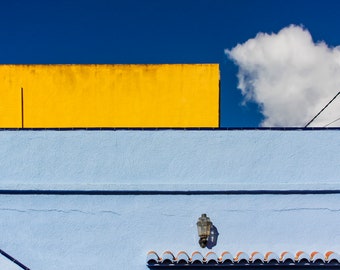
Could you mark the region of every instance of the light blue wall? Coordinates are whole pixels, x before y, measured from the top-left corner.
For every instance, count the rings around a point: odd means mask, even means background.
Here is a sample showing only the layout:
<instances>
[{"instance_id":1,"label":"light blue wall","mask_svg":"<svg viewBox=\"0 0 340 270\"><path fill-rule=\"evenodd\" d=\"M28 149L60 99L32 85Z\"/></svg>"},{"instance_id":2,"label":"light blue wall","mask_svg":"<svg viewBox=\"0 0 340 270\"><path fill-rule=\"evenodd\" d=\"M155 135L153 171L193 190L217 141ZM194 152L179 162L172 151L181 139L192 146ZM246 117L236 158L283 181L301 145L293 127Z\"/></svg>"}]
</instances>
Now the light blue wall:
<instances>
[{"instance_id":1,"label":"light blue wall","mask_svg":"<svg viewBox=\"0 0 340 270\"><path fill-rule=\"evenodd\" d=\"M9 131L0 131L0 188L33 188L52 189L56 188L77 189L180 189L278 189L340 188L340 160L340 131L272 131L268 130L196 131L164 130L166 131L25 131L21 132Z\"/></svg>"},{"instance_id":2,"label":"light blue wall","mask_svg":"<svg viewBox=\"0 0 340 270\"><path fill-rule=\"evenodd\" d=\"M32 269L41 270L55 270L63 269L72 270L85 269L102 270L125 269L146 270L146 253L152 249L160 254L168 249L176 254L183 249L190 254L197 249L205 255L209 251L214 251L219 255L225 250L230 252L235 256L238 251L244 251L250 255L253 251L265 252L272 251L278 254L287 250L294 253L301 249L310 254L314 250L324 253L329 250L340 252L340 194L334 195L261 195L247 196L243 195L233 196L0 196L0 214L1 248ZM196 225L197 219L203 213L207 213L219 232L217 245L210 250L199 248Z\"/></svg>"},{"instance_id":3,"label":"light blue wall","mask_svg":"<svg viewBox=\"0 0 340 270\"><path fill-rule=\"evenodd\" d=\"M165 249L176 253L182 250L191 253L196 250L207 252L199 247L196 226L197 219L203 213L207 213L219 231L218 244L211 250L219 254L226 250L235 255L237 251L244 251L249 254L254 251L280 253L287 250L293 253L301 249L309 253L315 250L323 253L329 250L340 252L340 194L326 195L189 195L120 196L0 195L0 248L31 268L37 270L72 269L146 269L146 253L152 249L161 254ZM168 131L0 131L0 189L15 189L37 188L46 189L130 189L137 190L158 189L162 190L267 189L334 189L340 187L340 140L339 131L271 131L267 130L231 131Z\"/></svg>"}]
</instances>

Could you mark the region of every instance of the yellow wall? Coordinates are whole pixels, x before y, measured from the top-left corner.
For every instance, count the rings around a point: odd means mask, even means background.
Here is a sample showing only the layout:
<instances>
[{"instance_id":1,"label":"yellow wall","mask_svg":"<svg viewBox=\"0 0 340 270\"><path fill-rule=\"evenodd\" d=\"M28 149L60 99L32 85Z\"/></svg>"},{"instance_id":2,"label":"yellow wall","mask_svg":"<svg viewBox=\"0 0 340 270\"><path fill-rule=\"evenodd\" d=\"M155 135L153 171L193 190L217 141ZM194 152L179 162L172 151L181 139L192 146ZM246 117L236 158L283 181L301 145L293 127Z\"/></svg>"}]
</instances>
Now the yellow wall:
<instances>
[{"instance_id":1,"label":"yellow wall","mask_svg":"<svg viewBox=\"0 0 340 270\"><path fill-rule=\"evenodd\" d=\"M0 65L0 127L6 128L21 127L23 122L25 128L107 127L218 127L219 97L219 68L217 64L181 64L169 65L162 65ZM21 88L23 88L23 121L21 110Z\"/></svg>"},{"instance_id":2,"label":"yellow wall","mask_svg":"<svg viewBox=\"0 0 340 270\"><path fill-rule=\"evenodd\" d=\"M21 104L21 91L20 84L16 81L19 79L15 69L11 68L7 66L0 66L0 127L4 127L13 128L21 127L22 123L21 110L22 105Z\"/></svg>"}]
</instances>

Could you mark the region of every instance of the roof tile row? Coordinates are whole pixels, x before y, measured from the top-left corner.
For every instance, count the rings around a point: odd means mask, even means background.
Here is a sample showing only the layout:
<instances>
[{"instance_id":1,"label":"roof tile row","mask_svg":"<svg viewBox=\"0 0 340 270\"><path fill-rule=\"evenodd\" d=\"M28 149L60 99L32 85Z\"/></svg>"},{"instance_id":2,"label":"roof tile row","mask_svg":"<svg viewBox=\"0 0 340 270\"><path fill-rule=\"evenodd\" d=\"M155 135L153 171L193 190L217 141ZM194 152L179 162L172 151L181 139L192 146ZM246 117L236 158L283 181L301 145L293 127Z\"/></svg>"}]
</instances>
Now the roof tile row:
<instances>
[{"instance_id":1,"label":"roof tile row","mask_svg":"<svg viewBox=\"0 0 340 270\"><path fill-rule=\"evenodd\" d=\"M220 264L227 263L232 264L243 263L247 264L268 263L280 264L281 263L333 263L340 264L340 255L332 251L329 251L324 254L315 251L310 254L308 254L302 251L298 251L295 255L289 252L285 251L280 254L280 256L273 252L268 252L263 255L262 253L255 251L250 256L244 252L238 252L235 257L230 253L226 251L219 256L214 252L209 252L204 256L199 252L195 250L190 257L185 251L181 251L175 256L171 251L165 251L160 257L155 251L150 251L147 256L147 262L149 265L156 264L192 264L199 263L197 264L209 263Z\"/></svg>"}]
</instances>

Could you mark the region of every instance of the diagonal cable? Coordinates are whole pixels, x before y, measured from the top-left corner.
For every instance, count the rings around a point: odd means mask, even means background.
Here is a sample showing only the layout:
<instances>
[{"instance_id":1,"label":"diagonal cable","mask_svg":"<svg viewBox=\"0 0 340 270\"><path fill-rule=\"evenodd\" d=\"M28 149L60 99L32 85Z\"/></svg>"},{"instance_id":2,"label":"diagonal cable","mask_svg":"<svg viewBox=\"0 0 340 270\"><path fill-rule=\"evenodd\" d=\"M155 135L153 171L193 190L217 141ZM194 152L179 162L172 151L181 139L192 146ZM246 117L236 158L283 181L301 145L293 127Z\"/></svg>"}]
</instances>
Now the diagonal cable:
<instances>
[{"instance_id":1,"label":"diagonal cable","mask_svg":"<svg viewBox=\"0 0 340 270\"><path fill-rule=\"evenodd\" d=\"M331 122L324 126L325 127L326 127L340 120L340 117L335 120Z\"/></svg>"},{"instance_id":2,"label":"diagonal cable","mask_svg":"<svg viewBox=\"0 0 340 270\"><path fill-rule=\"evenodd\" d=\"M306 129L321 113L329 106L330 102L331 103L335 100L340 93L340 91L331 99L333 100L331 100L321 109L319 113L314 116L313 119L308 122L305 126Z\"/></svg>"}]
</instances>

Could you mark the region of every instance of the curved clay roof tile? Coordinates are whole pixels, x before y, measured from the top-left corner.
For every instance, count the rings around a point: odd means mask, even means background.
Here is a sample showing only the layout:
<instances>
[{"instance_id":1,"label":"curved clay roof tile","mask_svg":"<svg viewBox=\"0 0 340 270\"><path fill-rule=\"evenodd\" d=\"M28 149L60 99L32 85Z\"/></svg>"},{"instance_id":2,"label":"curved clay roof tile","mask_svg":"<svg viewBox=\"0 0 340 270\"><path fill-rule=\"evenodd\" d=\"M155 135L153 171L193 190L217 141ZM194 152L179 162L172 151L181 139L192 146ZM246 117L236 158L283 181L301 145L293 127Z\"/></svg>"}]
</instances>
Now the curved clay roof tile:
<instances>
[{"instance_id":1,"label":"curved clay roof tile","mask_svg":"<svg viewBox=\"0 0 340 270\"><path fill-rule=\"evenodd\" d=\"M247 262L248 264L249 260L249 255L247 253L243 252L238 252L234 260L236 260L234 261L238 263Z\"/></svg>"},{"instance_id":2,"label":"curved clay roof tile","mask_svg":"<svg viewBox=\"0 0 340 270\"><path fill-rule=\"evenodd\" d=\"M202 263L204 262L204 258L202 254L200 252L196 251L192 253L191 262L194 263Z\"/></svg>"},{"instance_id":3,"label":"curved clay roof tile","mask_svg":"<svg viewBox=\"0 0 340 270\"><path fill-rule=\"evenodd\" d=\"M149 251L147 255L147 263L150 264L155 264L159 262L160 260L160 259L156 252L154 251Z\"/></svg>"},{"instance_id":4,"label":"curved clay roof tile","mask_svg":"<svg viewBox=\"0 0 340 270\"><path fill-rule=\"evenodd\" d=\"M208 252L205 257L205 261L208 263L218 263L219 259L218 261L218 257L215 252Z\"/></svg>"},{"instance_id":5,"label":"curved clay roof tile","mask_svg":"<svg viewBox=\"0 0 340 270\"><path fill-rule=\"evenodd\" d=\"M327 253L326 251L325 257L327 262L330 263L340 263L340 256L339 254L332 251L328 251Z\"/></svg>"},{"instance_id":6,"label":"curved clay roof tile","mask_svg":"<svg viewBox=\"0 0 340 270\"><path fill-rule=\"evenodd\" d=\"M291 253L287 251L285 251L281 253L280 257L280 261L284 263L290 262L294 262L295 261L294 259L294 255Z\"/></svg>"},{"instance_id":7,"label":"curved clay roof tile","mask_svg":"<svg viewBox=\"0 0 340 270\"><path fill-rule=\"evenodd\" d=\"M295 259L298 263L307 262L309 262L310 258L310 256L306 253L303 251L298 251L296 254Z\"/></svg>"},{"instance_id":8,"label":"curved clay roof tile","mask_svg":"<svg viewBox=\"0 0 340 270\"><path fill-rule=\"evenodd\" d=\"M175 258L173 254L169 251L165 251L162 255L161 261L163 262L161 263L173 263L175 260Z\"/></svg>"},{"instance_id":9,"label":"curved clay roof tile","mask_svg":"<svg viewBox=\"0 0 340 270\"><path fill-rule=\"evenodd\" d=\"M279 257L276 253L272 252L268 252L265 254L265 258L264 258L267 263L274 263L272 262L278 263L280 262L280 258Z\"/></svg>"},{"instance_id":10,"label":"curved clay roof tile","mask_svg":"<svg viewBox=\"0 0 340 270\"><path fill-rule=\"evenodd\" d=\"M320 252L315 251L313 252L312 252L310 257L310 261L314 263L320 262L324 263L325 262L324 257Z\"/></svg>"},{"instance_id":11,"label":"curved clay roof tile","mask_svg":"<svg viewBox=\"0 0 340 270\"><path fill-rule=\"evenodd\" d=\"M264 255L261 253L256 251L252 253L250 257L250 261L252 261L254 263L264 263Z\"/></svg>"},{"instance_id":12,"label":"curved clay roof tile","mask_svg":"<svg viewBox=\"0 0 340 270\"><path fill-rule=\"evenodd\" d=\"M222 263L233 263L234 260L232 254L230 252L226 251L225 251L221 254L220 261Z\"/></svg>"},{"instance_id":13,"label":"curved clay roof tile","mask_svg":"<svg viewBox=\"0 0 340 270\"><path fill-rule=\"evenodd\" d=\"M180 251L177 255L176 259L177 263L181 264L183 263L188 264L190 260L190 258L186 252L182 251Z\"/></svg>"}]
</instances>

